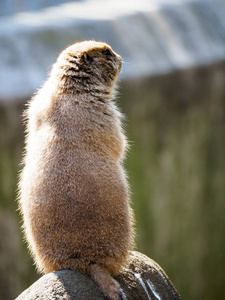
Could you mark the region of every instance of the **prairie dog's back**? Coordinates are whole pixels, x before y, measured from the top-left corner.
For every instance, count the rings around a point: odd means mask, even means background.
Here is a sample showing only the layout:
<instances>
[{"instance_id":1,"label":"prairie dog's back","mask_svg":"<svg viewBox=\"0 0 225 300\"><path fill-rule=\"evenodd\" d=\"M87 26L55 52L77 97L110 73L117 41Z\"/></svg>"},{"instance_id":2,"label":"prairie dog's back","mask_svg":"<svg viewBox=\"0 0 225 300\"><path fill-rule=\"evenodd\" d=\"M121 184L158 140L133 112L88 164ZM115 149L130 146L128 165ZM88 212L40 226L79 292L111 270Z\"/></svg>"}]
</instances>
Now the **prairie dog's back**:
<instances>
[{"instance_id":1,"label":"prairie dog's back","mask_svg":"<svg viewBox=\"0 0 225 300\"><path fill-rule=\"evenodd\" d=\"M24 220L24 227L29 246L39 269L48 272L67 268L89 274L110 299L122 299L119 288L114 280L109 276L117 274L126 261L132 242L132 215L129 205L129 190L122 163L126 146L126 140L121 125L121 115L113 102L115 83L121 67L121 58L105 43L90 41L75 44L63 51L53 69L50 77L36 96L31 100L27 113L27 128L26 151L20 185L20 205ZM105 280L101 281L104 276Z\"/></svg>"}]
</instances>

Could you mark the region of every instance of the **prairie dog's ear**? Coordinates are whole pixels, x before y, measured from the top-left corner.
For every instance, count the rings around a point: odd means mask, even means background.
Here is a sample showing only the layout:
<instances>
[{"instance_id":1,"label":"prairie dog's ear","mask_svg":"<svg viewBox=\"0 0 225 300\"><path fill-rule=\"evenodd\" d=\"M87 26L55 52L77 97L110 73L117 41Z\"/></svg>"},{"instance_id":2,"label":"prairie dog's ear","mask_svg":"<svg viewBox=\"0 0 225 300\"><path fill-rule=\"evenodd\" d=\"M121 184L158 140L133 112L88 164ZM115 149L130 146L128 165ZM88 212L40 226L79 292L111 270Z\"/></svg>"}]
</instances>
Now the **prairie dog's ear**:
<instances>
[{"instance_id":1,"label":"prairie dog's ear","mask_svg":"<svg viewBox=\"0 0 225 300\"><path fill-rule=\"evenodd\" d=\"M93 63L93 58L86 52L83 53L83 58L86 63L91 64Z\"/></svg>"}]
</instances>

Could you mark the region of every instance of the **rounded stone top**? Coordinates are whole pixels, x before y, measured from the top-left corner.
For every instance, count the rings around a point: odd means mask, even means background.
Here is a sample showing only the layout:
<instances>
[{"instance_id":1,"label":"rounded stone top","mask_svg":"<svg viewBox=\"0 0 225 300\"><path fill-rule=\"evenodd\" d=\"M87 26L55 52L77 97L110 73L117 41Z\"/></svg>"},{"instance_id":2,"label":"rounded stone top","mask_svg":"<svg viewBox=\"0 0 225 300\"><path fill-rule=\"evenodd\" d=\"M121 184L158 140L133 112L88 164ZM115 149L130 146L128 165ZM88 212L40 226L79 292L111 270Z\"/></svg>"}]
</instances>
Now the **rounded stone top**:
<instances>
[{"instance_id":1,"label":"rounded stone top","mask_svg":"<svg viewBox=\"0 0 225 300\"><path fill-rule=\"evenodd\" d=\"M122 270L120 274L115 278L119 283L127 299L128 300L167 300L171 299L177 300L181 298L162 268L154 261L146 256L136 251L132 251L129 258L126 266ZM91 280L89 276L78 273L71 270L63 270L44 275L20 295L16 300L56 299L87 300L103 300L104 297L97 285Z\"/></svg>"}]
</instances>

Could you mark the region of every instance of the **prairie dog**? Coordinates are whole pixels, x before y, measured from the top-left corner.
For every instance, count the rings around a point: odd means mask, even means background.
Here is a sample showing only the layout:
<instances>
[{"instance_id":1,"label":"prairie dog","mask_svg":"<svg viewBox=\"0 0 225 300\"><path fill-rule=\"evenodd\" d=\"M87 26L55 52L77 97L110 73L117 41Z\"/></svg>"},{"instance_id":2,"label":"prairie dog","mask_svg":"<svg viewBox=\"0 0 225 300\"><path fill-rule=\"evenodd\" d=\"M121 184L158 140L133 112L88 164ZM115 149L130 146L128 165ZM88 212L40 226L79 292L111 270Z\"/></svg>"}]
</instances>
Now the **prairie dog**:
<instances>
[{"instance_id":1,"label":"prairie dog","mask_svg":"<svg viewBox=\"0 0 225 300\"><path fill-rule=\"evenodd\" d=\"M122 165L127 143L121 124L121 114L113 101L115 93L116 80L121 68L122 62L121 57L112 50L110 46L105 43L93 41L84 41L73 45L64 50L53 67L49 78L36 95L31 99L26 112L26 127L27 131L24 164L20 179L19 190L19 201L24 223L24 229L30 250L35 260L38 270L46 273L63 269L70 269L87 274L96 282L106 297L113 300L124 299L118 284L112 277L118 274L127 259L133 240L132 219L132 211L129 204L129 189L124 169Z\"/></svg>"}]
</instances>

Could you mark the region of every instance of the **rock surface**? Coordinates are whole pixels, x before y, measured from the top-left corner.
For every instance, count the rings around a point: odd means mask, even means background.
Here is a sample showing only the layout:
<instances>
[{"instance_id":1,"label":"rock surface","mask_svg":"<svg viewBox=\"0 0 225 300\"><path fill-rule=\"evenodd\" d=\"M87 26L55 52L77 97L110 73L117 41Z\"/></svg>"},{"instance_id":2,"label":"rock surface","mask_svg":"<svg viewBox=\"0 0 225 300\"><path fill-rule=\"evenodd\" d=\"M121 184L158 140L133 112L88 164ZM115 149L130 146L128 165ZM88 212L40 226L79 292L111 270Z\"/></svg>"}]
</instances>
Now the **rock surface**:
<instances>
[{"instance_id":1,"label":"rock surface","mask_svg":"<svg viewBox=\"0 0 225 300\"><path fill-rule=\"evenodd\" d=\"M181 299L171 282L161 267L154 261L141 253L133 251L130 255L127 265L123 269L119 276L116 278L128 300L152 300L156 299L161 300L171 299L177 300ZM104 298L101 292L94 282L87 276L70 270L69 270L64 270L46 274L21 294L16 300L56 299L87 300L103 300Z\"/></svg>"}]
</instances>

